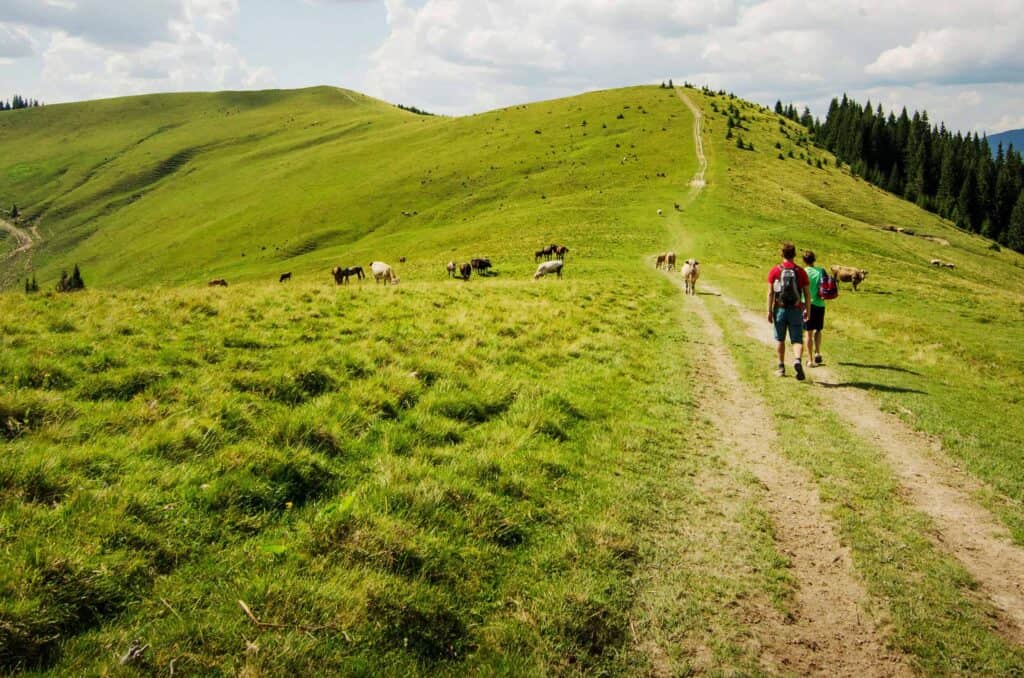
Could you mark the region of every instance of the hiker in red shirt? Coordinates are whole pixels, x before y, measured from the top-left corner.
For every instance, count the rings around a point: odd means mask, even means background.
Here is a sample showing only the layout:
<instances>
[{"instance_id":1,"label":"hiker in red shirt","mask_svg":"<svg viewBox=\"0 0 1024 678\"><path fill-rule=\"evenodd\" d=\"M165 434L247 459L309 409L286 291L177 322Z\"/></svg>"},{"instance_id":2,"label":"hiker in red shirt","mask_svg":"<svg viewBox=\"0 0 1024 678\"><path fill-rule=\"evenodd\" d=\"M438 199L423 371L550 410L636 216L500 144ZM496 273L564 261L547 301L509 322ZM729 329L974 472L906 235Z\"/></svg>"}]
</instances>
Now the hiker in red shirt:
<instances>
[{"instance_id":1,"label":"hiker in red shirt","mask_svg":"<svg viewBox=\"0 0 1024 678\"><path fill-rule=\"evenodd\" d=\"M791 243L784 243L781 253L784 261L771 269L768 278L767 313L769 322L773 323L775 339L777 343L778 367L776 372L777 376L785 376L785 342L787 329L795 357L794 368L797 380L803 380L805 376L802 364L803 340L803 324L808 318L811 299L808 276L805 270L794 263L797 248Z\"/></svg>"}]
</instances>

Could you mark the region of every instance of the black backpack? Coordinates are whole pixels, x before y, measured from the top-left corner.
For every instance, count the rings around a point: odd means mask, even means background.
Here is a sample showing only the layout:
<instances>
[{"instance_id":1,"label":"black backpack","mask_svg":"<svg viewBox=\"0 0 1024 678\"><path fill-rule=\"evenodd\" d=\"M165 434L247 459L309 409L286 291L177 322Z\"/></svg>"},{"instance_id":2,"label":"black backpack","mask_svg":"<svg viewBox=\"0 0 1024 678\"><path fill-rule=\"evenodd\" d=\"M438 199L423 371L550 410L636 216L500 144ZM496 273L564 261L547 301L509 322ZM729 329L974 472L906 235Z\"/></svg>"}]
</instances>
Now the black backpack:
<instances>
[{"instance_id":1,"label":"black backpack","mask_svg":"<svg viewBox=\"0 0 1024 678\"><path fill-rule=\"evenodd\" d=\"M775 297L775 302L777 306L788 308L794 307L798 305L800 301L800 293L799 289L797 271L795 267L789 268L782 266L779 279L775 281L774 285Z\"/></svg>"}]
</instances>

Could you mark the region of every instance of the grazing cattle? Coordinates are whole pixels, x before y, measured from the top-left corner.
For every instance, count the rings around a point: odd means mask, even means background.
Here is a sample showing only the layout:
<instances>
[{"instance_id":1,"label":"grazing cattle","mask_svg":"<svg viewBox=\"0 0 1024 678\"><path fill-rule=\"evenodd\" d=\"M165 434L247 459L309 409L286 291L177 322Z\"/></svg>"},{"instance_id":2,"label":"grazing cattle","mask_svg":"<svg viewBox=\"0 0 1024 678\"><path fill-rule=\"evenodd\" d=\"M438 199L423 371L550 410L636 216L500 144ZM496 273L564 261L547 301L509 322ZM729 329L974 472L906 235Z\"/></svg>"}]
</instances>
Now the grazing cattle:
<instances>
[{"instance_id":1,"label":"grazing cattle","mask_svg":"<svg viewBox=\"0 0 1024 678\"><path fill-rule=\"evenodd\" d=\"M454 277L457 267L454 261L449 261L446 267L449 277Z\"/></svg>"},{"instance_id":2,"label":"grazing cattle","mask_svg":"<svg viewBox=\"0 0 1024 678\"><path fill-rule=\"evenodd\" d=\"M660 217L663 216L663 210L659 208L657 211L657 215Z\"/></svg>"},{"instance_id":3,"label":"grazing cattle","mask_svg":"<svg viewBox=\"0 0 1024 678\"><path fill-rule=\"evenodd\" d=\"M279 279L279 283L291 280L292 276L292 272L288 272L280 275Z\"/></svg>"},{"instance_id":4,"label":"grazing cattle","mask_svg":"<svg viewBox=\"0 0 1024 678\"><path fill-rule=\"evenodd\" d=\"M942 265L942 261L938 259L934 259L930 262L932 266L938 267Z\"/></svg>"},{"instance_id":5,"label":"grazing cattle","mask_svg":"<svg viewBox=\"0 0 1024 678\"><path fill-rule=\"evenodd\" d=\"M356 276L358 280L365 277L364 271L362 267L347 267L349 268L335 267L331 271L337 285L343 284L348 284L350 276Z\"/></svg>"},{"instance_id":6,"label":"grazing cattle","mask_svg":"<svg viewBox=\"0 0 1024 678\"><path fill-rule=\"evenodd\" d=\"M679 211L681 208L680 204L677 201L674 205L675 210Z\"/></svg>"},{"instance_id":7,"label":"grazing cattle","mask_svg":"<svg viewBox=\"0 0 1024 678\"><path fill-rule=\"evenodd\" d=\"M459 266L459 270L461 277L465 280L469 280L473 268L470 263L464 263Z\"/></svg>"},{"instance_id":8,"label":"grazing cattle","mask_svg":"<svg viewBox=\"0 0 1024 678\"><path fill-rule=\"evenodd\" d=\"M399 284L399 279L390 265L383 262L375 261L370 264L371 271L376 283L384 281L386 285L389 281L393 285Z\"/></svg>"},{"instance_id":9,"label":"grazing cattle","mask_svg":"<svg viewBox=\"0 0 1024 678\"><path fill-rule=\"evenodd\" d=\"M695 286L700 274L699 262L694 259L689 259L684 262L681 271L684 281L685 293L689 295L696 295Z\"/></svg>"},{"instance_id":10,"label":"grazing cattle","mask_svg":"<svg viewBox=\"0 0 1024 678\"><path fill-rule=\"evenodd\" d=\"M208 282L208 287L218 287L216 286L224 287L228 287L228 282L224 279L213 279Z\"/></svg>"},{"instance_id":11,"label":"grazing cattle","mask_svg":"<svg viewBox=\"0 0 1024 678\"><path fill-rule=\"evenodd\" d=\"M947 268L953 269L957 266L954 263L950 262L943 262L942 265L943 266Z\"/></svg>"},{"instance_id":12,"label":"grazing cattle","mask_svg":"<svg viewBox=\"0 0 1024 678\"><path fill-rule=\"evenodd\" d=\"M831 270L833 277L842 282L851 282L855 292L860 284L868 276L868 271L846 266L832 266Z\"/></svg>"},{"instance_id":13,"label":"grazing cattle","mask_svg":"<svg viewBox=\"0 0 1024 678\"><path fill-rule=\"evenodd\" d=\"M657 255L656 260L656 269L660 269L666 264L667 258L667 253L662 253Z\"/></svg>"},{"instance_id":14,"label":"grazing cattle","mask_svg":"<svg viewBox=\"0 0 1024 678\"><path fill-rule=\"evenodd\" d=\"M559 260L553 260L542 263L538 266L537 270L533 277L536 280L544 276L555 272L560 279L562 277L563 261Z\"/></svg>"},{"instance_id":15,"label":"grazing cattle","mask_svg":"<svg viewBox=\"0 0 1024 678\"><path fill-rule=\"evenodd\" d=\"M669 271L674 270L676 262L676 252L669 252L665 255L666 257L666 269Z\"/></svg>"},{"instance_id":16,"label":"grazing cattle","mask_svg":"<svg viewBox=\"0 0 1024 678\"><path fill-rule=\"evenodd\" d=\"M535 253L535 261L545 258L550 259L554 255L556 250L558 246L554 244L546 246L536 252Z\"/></svg>"},{"instance_id":17,"label":"grazing cattle","mask_svg":"<svg viewBox=\"0 0 1024 678\"><path fill-rule=\"evenodd\" d=\"M487 258L473 258L470 263L473 270L477 270L482 275L492 267L491 261Z\"/></svg>"},{"instance_id":18,"label":"grazing cattle","mask_svg":"<svg viewBox=\"0 0 1024 678\"><path fill-rule=\"evenodd\" d=\"M554 253L557 258L564 261L566 255L569 250L568 246L561 245L555 246L555 251Z\"/></svg>"},{"instance_id":19,"label":"grazing cattle","mask_svg":"<svg viewBox=\"0 0 1024 678\"><path fill-rule=\"evenodd\" d=\"M540 260L545 257L547 253L546 253L545 249L543 249L535 251L535 262L539 261Z\"/></svg>"},{"instance_id":20,"label":"grazing cattle","mask_svg":"<svg viewBox=\"0 0 1024 678\"><path fill-rule=\"evenodd\" d=\"M399 258L399 262L401 263L405 263L406 262L406 258L407 257L403 256Z\"/></svg>"}]
</instances>

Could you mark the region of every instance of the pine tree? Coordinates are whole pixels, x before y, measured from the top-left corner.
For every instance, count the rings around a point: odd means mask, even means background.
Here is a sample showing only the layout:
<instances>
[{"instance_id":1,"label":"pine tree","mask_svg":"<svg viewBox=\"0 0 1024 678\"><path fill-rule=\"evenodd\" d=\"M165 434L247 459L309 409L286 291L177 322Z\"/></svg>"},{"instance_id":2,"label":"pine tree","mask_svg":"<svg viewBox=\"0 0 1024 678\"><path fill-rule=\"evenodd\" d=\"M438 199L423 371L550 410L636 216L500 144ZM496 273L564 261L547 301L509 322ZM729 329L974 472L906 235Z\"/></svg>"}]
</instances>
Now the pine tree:
<instances>
[{"instance_id":1,"label":"pine tree","mask_svg":"<svg viewBox=\"0 0 1024 678\"><path fill-rule=\"evenodd\" d=\"M1006 244L1013 249L1019 252L1024 252L1024 190L1020 194L1012 211L1009 223L1006 232Z\"/></svg>"},{"instance_id":2,"label":"pine tree","mask_svg":"<svg viewBox=\"0 0 1024 678\"><path fill-rule=\"evenodd\" d=\"M79 266L75 264L70 281L70 288L73 290L81 290L86 288L80 272Z\"/></svg>"},{"instance_id":3,"label":"pine tree","mask_svg":"<svg viewBox=\"0 0 1024 678\"><path fill-rule=\"evenodd\" d=\"M13 204L11 210L10 215L12 219L16 219L19 217L20 213L18 208L16 204Z\"/></svg>"}]
</instances>

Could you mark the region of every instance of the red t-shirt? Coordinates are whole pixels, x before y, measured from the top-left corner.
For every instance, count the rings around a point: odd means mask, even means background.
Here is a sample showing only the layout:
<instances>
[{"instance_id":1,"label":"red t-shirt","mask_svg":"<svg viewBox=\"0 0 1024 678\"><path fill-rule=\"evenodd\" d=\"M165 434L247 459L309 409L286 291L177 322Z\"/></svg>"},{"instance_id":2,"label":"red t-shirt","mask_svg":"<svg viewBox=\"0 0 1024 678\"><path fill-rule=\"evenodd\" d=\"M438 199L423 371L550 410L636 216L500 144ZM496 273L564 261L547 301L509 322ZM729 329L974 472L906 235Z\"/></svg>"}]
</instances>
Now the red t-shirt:
<instances>
[{"instance_id":1,"label":"red t-shirt","mask_svg":"<svg viewBox=\"0 0 1024 678\"><path fill-rule=\"evenodd\" d=\"M774 287L775 281L780 279L782 268L792 268L796 270L797 282L802 294L804 289L809 287L809 279L805 270L794 263L785 259L781 264L777 265L771 269L768 278L768 283ZM803 303L798 301L797 308L803 308Z\"/></svg>"}]
</instances>

